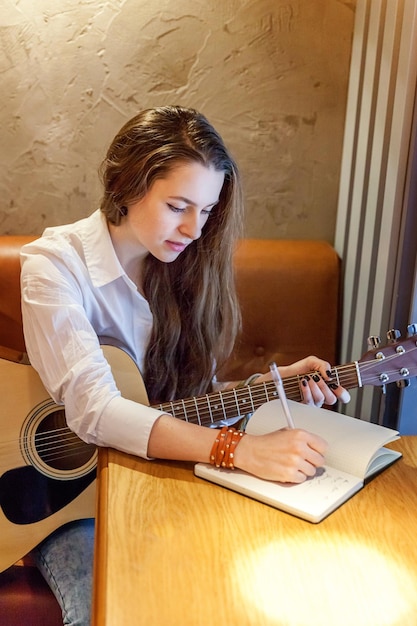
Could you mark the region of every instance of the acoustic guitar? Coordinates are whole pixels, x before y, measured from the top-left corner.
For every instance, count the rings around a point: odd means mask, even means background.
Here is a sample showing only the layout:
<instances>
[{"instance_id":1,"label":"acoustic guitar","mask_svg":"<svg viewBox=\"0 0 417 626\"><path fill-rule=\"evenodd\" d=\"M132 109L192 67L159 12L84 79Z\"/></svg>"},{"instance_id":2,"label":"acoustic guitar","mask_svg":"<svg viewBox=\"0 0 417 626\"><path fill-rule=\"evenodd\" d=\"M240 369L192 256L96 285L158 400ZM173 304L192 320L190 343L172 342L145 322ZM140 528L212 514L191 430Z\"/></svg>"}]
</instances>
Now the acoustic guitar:
<instances>
[{"instance_id":1,"label":"acoustic guitar","mask_svg":"<svg viewBox=\"0 0 417 626\"><path fill-rule=\"evenodd\" d=\"M67 522L95 516L95 489L97 450L95 446L82 441L67 427L64 408L54 403L44 388L36 371L29 365L0 359L0 571L4 570L26 554L52 532ZM228 423L254 411L264 403L277 397L275 383L269 382L165 403L155 407L180 419L210 427ZM368 385L381 386L393 381L406 381L417 374L417 335L401 341L392 342L384 348L369 351L358 361L333 368L331 375L347 389ZM126 352L113 346L102 347L122 396L148 405L147 394L138 369ZM283 380L288 399L300 401L302 396L300 387L301 377L295 376Z\"/></svg>"}]
</instances>

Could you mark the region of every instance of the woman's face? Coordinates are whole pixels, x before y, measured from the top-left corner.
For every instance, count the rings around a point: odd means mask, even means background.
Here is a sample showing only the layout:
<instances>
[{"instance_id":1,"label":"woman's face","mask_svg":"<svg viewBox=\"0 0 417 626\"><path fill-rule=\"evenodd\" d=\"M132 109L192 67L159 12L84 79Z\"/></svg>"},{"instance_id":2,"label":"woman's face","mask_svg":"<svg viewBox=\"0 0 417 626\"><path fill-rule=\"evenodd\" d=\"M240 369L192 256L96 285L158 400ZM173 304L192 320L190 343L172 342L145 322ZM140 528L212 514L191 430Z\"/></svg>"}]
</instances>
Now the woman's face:
<instances>
[{"instance_id":1,"label":"woman's face","mask_svg":"<svg viewBox=\"0 0 417 626\"><path fill-rule=\"evenodd\" d=\"M138 252L140 256L140 248L164 262L173 262L190 243L199 238L213 208L218 201L224 181L224 172L194 162L179 165L170 172L166 178L156 180L143 199L129 206L125 224L131 244L139 245Z\"/></svg>"}]
</instances>

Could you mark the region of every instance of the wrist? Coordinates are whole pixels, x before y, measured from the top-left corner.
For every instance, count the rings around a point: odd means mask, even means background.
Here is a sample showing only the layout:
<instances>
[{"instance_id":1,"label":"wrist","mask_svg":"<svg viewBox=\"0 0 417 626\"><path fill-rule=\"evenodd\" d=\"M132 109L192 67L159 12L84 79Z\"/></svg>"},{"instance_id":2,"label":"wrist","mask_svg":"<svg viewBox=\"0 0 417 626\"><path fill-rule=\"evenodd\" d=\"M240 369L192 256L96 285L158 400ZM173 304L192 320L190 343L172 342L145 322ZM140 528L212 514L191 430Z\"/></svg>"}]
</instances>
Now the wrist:
<instances>
[{"instance_id":1,"label":"wrist","mask_svg":"<svg viewBox=\"0 0 417 626\"><path fill-rule=\"evenodd\" d=\"M219 429L210 452L209 461L211 464L218 468L223 468L231 470L235 470L235 455L238 447L245 435L245 431L240 431L235 428L226 426L220 429Z\"/></svg>"},{"instance_id":2,"label":"wrist","mask_svg":"<svg viewBox=\"0 0 417 626\"><path fill-rule=\"evenodd\" d=\"M251 461L252 453L252 443L253 435L248 435L246 434L239 444L238 448L235 450L234 459L234 464L236 468L252 473L250 469L252 465Z\"/></svg>"}]
</instances>

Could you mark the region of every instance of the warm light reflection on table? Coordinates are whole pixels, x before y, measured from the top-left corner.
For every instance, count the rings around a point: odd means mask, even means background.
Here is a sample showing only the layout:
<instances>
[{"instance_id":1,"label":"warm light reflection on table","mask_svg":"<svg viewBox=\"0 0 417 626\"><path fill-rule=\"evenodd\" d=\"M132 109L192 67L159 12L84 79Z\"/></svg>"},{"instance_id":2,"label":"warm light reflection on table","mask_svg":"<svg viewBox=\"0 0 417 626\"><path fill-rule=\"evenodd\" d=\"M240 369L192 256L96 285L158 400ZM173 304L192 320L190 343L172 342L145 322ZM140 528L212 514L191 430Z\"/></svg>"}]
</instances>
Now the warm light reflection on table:
<instances>
[{"instance_id":1,"label":"warm light reflection on table","mask_svg":"<svg viewBox=\"0 0 417 626\"><path fill-rule=\"evenodd\" d=\"M247 626L414 626L417 622L417 437L407 437L392 445L404 451L404 458L383 473L320 524L314 525L194 477L191 464L145 462L110 450L101 455L99 477L99 506L95 592L95 626L117 626L127 624L155 626L209 626L213 625Z\"/></svg>"},{"instance_id":2,"label":"warm light reflection on table","mask_svg":"<svg viewBox=\"0 0 417 626\"><path fill-rule=\"evenodd\" d=\"M341 626L382 626L417 624L417 593L417 571L412 569L392 558L392 554L384 554L357 541L339 535L333 539L331 550L329 541L312 543L307 535L304 543L301 537L268 544L252 554L245 553L243 559L236 559L234 566L234 575L241 593L247 604L252 603L262 612L271 624L290 624L294 626L321 626L325 624Z\"/></svg>"}]
</instances>

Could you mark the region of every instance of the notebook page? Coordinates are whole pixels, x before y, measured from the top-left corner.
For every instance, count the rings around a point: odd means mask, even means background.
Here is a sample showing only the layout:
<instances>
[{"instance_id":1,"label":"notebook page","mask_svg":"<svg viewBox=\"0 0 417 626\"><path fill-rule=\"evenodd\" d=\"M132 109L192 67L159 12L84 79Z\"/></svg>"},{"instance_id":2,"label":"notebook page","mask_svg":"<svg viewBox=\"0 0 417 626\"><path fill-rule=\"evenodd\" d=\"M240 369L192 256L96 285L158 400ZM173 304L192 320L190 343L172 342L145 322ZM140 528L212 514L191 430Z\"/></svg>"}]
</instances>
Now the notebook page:
<instances>
[{"instance_id":1,"label":"notebook page","mask_svg":"<svg viewBox=\"0 0 417 626\"><path fill-rule=\"evenodd\" d=\"M318 522L343 503L363 486L363 481L349 474L330 467L320 468L316 475L299 484L281 483L263 480L239 470L218 469L210 465L199 463L194 468L195 475L284 511L314 523Z\"/></svg>"},{"instance_id":2,"label":"notebook page","mask_svg":"<svg viewBox=\"0 0 417 626\"><path fill-rule=\"evenodd\" d=\"M366 475L368 466L372 458L383 445L398 438L398 431L347 416L328 410L310 406L289 400L289 404L296 428L301 428L321 436L328 442L328 449L326 453L326 465L336 468L364 479ZM261 406L253 415L249 421L246 430L247 434L264 434L287 426L280 400L274 400Z\"/></svg>"}]
</instances>

